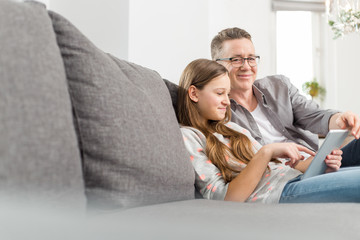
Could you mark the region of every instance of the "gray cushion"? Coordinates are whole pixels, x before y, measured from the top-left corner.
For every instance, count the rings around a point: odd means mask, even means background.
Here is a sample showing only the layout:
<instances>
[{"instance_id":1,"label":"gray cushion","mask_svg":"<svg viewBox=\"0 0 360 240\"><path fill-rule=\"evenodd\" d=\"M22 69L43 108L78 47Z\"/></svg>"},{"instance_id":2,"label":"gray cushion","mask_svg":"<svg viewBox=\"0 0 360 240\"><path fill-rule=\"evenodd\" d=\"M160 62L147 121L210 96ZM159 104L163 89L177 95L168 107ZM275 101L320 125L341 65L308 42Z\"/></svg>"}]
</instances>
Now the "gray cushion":
<instances>
[{"instance_id":1,"label":"gray cushion","mask_svg":"<svg viewBox=\"0 0 360 240\"><path fill-rule=\"evenodd\" d=\"M208 200L202 199L176 202L131 209L99 218L85 229L97 229L87 233L93 237L97 235L108 240L120 235L122 239L169 239L173 240L194 239L241 239L298 240L314 239L318 240L347 239L360 239L359 223L360 205L356 203L304 204L261 204Z\"/></svg>"},{"instance_id":2,"label":"gray cushion","mask_svg":"<svg viewBox=\"0 0 360 240\"><path fill-rule=\"evenodd\" d=\"M63 58L69 84L69 88L75 113L77 127L83 158L87 197L90 207L100 209L125 208L143 205L194 198L194 173L178 127L168 91L162 79L156 72L134 64L114 58L98 49L70 23L58 14L50 12L59 45Z\"/></svg>"},{"instance_id":3,"label":"gray cushion","mask_svg":"<svg viewBox=\"0 0 360 240\"><path fill-rule=\"evenodd\" d=\"M19 3L12 1L0 1L0 127L0 188L1 200L5 197L23 197L26 202L33 201L45 201L54 206L58 206L70 204L73 208L85 208L85 197L80 154L72 118L72 111L63 64L51 23L45 7L37 3Z\"/></svg>"},{"instance_id":4,"label":"gray cushion","mask_svg":"<svg viewBox=\"0 0 360 240\"><path fill-rule=\"evenodd\" d=\"M142 240L146 239L167 240L228 240L232 239L249 240L353 240L360 239L359 223L360 205L356 203L304 204L261 204L206 200L189 200L135 208L90 218L85 221L72 216L41 210L35 211L29 207L9 204L4 205L0 201L0 211L1 239L22 240L26 239L35 240L61 240L66 239L97 240L101 239L110 240ZM40 228L42 231L33 231Z\"/></svg>"},{"instance_id":5,"label":"gray cushion","mask_svg":"<svg viewBox=\"0 0 360 240\"><path fill-rule=\"evenodd\" d=\"M171 97L173 107L175 112L177 112L177 100L178 90L179 86L176 84L166 79L163 79L163 80L167 87Z\"/></svg>"}]
</instances>

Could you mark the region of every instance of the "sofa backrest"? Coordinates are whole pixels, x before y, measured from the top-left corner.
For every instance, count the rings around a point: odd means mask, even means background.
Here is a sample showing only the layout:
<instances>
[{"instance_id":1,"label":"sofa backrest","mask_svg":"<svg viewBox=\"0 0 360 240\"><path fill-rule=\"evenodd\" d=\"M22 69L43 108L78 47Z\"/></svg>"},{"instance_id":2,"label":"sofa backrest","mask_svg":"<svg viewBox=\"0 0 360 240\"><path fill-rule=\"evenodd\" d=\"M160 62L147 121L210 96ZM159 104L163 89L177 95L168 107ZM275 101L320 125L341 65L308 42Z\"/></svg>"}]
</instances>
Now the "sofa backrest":
<instances>
[{"instance_id":1,"label":"sofa backrest","mask_svg":"<svg viewBox=\"0 0 360 240\"><path fill-rule=\"evenodd\" d=\"M22 3L13 1L1 0L0 5L0 144L0 199L17 200L41 205L46 204L52 207L68 207L79 210L85 210L85 197L80 154L73 122L71 105L67 85L64 67L51 22L44 5L31 2Z\"/></svg>"},{"instance_id":2,"label":"sofa backrest","mask_svg":"<svg viewBox=\"0 0 360 240\"><path fill-rule=\"evenodd\" d=\"M57 13L49 12L57 40L63 59L69 86L69 90L74 111L74 115L84 167L84 176L89 207L94 209L119 209L151 204L190 199L194 199L194 181L195 175L181 135L168 90L161 77L154 71L146 68L114 57L101 51L68 21Z\"/></svg>"}]
</instances>

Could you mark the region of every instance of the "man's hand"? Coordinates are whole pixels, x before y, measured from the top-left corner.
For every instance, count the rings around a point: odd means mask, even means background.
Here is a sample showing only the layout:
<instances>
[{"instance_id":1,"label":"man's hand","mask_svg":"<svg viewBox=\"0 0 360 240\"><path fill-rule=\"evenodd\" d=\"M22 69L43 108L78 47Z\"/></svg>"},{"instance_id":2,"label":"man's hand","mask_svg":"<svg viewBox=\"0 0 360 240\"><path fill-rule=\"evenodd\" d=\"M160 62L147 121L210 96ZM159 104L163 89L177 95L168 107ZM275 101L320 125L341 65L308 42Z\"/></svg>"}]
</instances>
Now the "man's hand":
<instances>
[{"instance_id":1,"label":"man's hand","mask_svg":"<svg viewBox=\"0 0 360 240\"><path fill-rule=\"evenodd\" d=\"M334 117L335 118L335 122L338 128L343 129L348 129L355 138L358 139L360 138L360 120L359 116L350 111L346 111L348 112L339 113L335 114L332 118ZM336 129L336 127L329 125L330 129Z\"/></svg>"}]
</instances>

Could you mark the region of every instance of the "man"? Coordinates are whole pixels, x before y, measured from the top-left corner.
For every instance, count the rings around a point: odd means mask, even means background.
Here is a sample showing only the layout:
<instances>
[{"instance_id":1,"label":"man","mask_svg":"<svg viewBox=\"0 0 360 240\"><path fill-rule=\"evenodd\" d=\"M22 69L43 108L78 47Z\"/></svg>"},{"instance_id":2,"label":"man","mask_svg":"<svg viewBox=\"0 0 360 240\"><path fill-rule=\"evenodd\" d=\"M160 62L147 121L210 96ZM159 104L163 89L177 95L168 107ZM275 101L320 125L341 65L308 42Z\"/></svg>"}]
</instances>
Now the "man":
<instances>
[{"instance_id":1,"label":"man","mask_svg":"<svg viewBox=\"0 0 360 240\"><path fill-rule=\"evenodd\" d=\"M262 144L266 144L274 142L281 142L292 141L303 145L314 150L318 149L318 134L326 135L329 129L349 129L352 135L358 140L360 136L360 120L358 116L351 112L340 112L332 110L323 110L314 102L299 94L298 89L290 83L289 79L284 76L279 75L269 76L262 79L256 80L257 72L257 68L260 57L255 54L255 48L252 42L250 34L243 29L235 28L229 28L218 33L213 39L211 43L211 50L212 58L222 64L228 69L231 81L231 92L230 92L232 115L232 121L249 130L254 138ZM343 148L343 158L342 167L347 166L360 165L360 141L354 140Z\"/></svg>"}]
</instances>

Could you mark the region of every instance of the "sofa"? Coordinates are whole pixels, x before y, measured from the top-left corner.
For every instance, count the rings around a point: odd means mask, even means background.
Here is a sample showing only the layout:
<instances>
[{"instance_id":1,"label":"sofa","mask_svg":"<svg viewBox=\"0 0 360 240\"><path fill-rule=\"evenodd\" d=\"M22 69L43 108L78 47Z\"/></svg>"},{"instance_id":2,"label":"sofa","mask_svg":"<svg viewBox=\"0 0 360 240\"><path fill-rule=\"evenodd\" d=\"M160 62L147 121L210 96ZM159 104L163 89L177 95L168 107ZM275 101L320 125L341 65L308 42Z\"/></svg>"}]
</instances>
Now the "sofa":
<instances>
[{"instance_id":1,"label":"sofa","mask_svg":"<svg viewBox=\"0 0 360 240\"><path fill-rule=\"evenodd\" d=\"M156 71L115 57L99 49L65 18L54 12L48 11L42 3L0 0L0 209L1 239L224 239L228 238L247 239L360 239L360 205L355 203L337 204L256 204L208 200L199 198L194 187L195 175L180 132L174 109L176 102L176 84L163 79Z\"/></svg>"}]
</instances>

